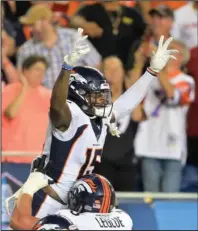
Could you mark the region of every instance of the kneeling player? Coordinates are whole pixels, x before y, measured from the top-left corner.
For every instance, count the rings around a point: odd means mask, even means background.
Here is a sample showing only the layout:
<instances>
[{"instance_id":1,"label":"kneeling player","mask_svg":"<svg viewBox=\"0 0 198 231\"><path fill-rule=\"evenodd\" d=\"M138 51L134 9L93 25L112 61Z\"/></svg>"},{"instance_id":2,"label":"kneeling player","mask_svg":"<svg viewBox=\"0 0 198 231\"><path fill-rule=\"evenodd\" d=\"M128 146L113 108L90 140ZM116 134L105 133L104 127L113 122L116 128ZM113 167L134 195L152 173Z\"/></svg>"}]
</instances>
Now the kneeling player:
<instances>
[{"instance_id":1,"label":"kneeling player","mask_svg":"<svg viewBox=\"0 0 198 231\"><path fill-rule=\"evenodd\" d=\"M46 216L40 220L32 215L32 200L34 193L35 193L42 188L46 187L50 182L47 176L40 172L32 172L23 187L23 190L12 214L10 225L14 230L51 230L55 229L62 230L110 230L108 229L117 230L132 230L132 219L123 211L115 208L115 193L111 184L102 176L95 174L84 176L73 185L68 195L68 209L61 210L52 215Z\"/></svg>"}]
</instances>

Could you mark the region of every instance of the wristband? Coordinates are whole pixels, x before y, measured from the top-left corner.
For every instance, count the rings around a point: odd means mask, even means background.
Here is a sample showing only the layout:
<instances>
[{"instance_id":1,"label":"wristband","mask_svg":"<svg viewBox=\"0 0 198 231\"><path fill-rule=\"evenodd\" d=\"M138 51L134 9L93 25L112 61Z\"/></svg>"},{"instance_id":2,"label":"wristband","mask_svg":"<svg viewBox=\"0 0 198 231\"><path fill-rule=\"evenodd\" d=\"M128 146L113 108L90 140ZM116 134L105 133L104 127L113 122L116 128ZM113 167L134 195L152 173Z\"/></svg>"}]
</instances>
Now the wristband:
<instances>
[{"instance_id":1,"label":"wristband","mask_svg":"<svg viewBox=\"0 0 198 231\"><path fill-rule=\"evenodd\" d=\"M149 67L148 66L147 70L150 74L156 77L157 75L158 77L158 73L154 71Z\"/></svg>"},{"instance_id":2,"label":"wristband","mask_svg":"<svg viewBox=\"0 0 198 231\"><path fill-rule=\"evenodd\" d=\"M69 65L65 63L62 64L62 69L70 71L73 70L73 66Z\"/></svg>"}]
</instances>

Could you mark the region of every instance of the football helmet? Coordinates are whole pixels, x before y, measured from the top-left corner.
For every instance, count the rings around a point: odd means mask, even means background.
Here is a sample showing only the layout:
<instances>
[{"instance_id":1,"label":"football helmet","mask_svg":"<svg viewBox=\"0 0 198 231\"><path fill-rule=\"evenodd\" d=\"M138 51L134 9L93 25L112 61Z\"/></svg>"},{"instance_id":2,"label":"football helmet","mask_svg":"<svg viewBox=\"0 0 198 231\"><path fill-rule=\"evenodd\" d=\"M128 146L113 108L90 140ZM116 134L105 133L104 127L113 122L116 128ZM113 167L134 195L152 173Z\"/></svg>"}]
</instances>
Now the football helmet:
<instances>
[{"instance_id":1,"label":"football helmet","mask_svg":"<svg viewBox=\"0 0 198 231\"><path fill-rule=\"evenodd\" d=\"M71 189L68 194L68 208L78 213L88 212L97 213L108 213L112 211L116 204L116 198L114 189L110 182L105 178L103 176L96 174L89 174L91 175L86 175L81 178L77 181L76 181Z\"/></svg>"},{"instance_id":2,"label":"football helmet","mask_svg":"<svg viewBox=\"0 0 198 231\"><path fill-rule=\"evenodd\" d=\"M78 230L76 226L68 219L59 215L49 215L39 220L34 226L32 230Z\"/></svg>"},{"instance_id":3,"label":"football helmet","mask_svg":"<svg viewBox=\"0 0 198 231\"><path fill-rule=\"evenodd\" d=\"M70 76L69 84L69 88L68 99L76 103L86 114L92 118L99 117L104 117L102 118L108 117L111 113L113 105L111 99L111 92L110 87L102 73L96 69L88 66L81 67L83 66L75 66Z\"/></svg>"}]
</instances>

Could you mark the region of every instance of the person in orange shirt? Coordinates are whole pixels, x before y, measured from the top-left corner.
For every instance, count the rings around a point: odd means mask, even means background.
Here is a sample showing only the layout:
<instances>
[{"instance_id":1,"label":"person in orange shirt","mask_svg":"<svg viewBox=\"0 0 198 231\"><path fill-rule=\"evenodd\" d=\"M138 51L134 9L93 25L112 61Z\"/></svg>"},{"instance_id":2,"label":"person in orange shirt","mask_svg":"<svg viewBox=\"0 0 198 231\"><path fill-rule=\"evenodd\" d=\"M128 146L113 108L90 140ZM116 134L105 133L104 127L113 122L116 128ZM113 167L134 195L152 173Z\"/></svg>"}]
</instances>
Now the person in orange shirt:
<instances>
[{"instance_id":1,"label":"person in orange shirt","mask_svg":"<svg viewBox=\"0 0 198 231\"><path fill-rule=\"evenodd\" d=\"M51 91L45 88L41 85L45 72L47 68L47 64L46 60L42 57L38 56L30 56L23 62L22 69L20 77L20 83L19 81L15 83L5 86L2 95L2 151L10 151L33 152L41 152L45 138L46 131L48 122L48 112L50 103Z\"/></svg>"}]
</instances>

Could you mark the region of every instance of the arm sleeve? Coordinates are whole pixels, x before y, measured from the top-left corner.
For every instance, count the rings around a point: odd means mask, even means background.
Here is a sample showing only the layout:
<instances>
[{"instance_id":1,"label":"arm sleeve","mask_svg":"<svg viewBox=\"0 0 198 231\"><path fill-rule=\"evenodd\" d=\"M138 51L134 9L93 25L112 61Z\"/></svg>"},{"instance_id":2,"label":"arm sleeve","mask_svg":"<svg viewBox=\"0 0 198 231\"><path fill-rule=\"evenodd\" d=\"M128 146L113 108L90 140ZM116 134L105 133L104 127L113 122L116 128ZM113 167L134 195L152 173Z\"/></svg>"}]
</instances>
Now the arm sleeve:
<instances>
[{"instance_id":1,"label":"arm sleeve","mask_svg":"<svg viewBox=\"0 0 198 231\"><path fill-rule=\"evenodd\" d=\"M146 71L144 75L142 75L138 81L133 85L122 95L116 100L113 107L115 114L116 119L118 120L131 113L136 106L143 100L149 88L149 86L155 77Z\"/></svg>"}]
</instances>

